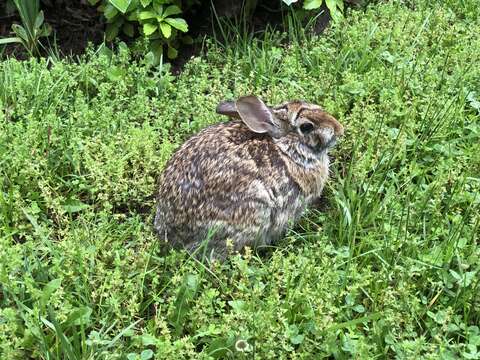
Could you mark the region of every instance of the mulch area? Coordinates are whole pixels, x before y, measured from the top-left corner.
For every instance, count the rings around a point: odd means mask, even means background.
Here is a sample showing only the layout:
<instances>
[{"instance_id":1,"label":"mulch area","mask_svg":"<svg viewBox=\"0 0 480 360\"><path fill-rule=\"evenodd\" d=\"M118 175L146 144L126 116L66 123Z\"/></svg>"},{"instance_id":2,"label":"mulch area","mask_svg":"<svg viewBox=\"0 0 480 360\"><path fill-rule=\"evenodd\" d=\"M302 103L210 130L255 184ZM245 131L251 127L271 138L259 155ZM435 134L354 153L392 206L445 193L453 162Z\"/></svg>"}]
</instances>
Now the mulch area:
<instances>
[{"instance_id":1,"label":"mulch area","mask_svg":"<svg viewBox=\"0 0 480 360\"><path fill-rule=\"evenodd\" d=\"M84 1L65 1L58 4L50 5L42 3L42 9L44 12L45 22L51 25L53 29L52 36L48 39L42 39L41 42L46 46L49 42L51 47L55 44L61 55L65 56L82 54L88 43L99 44L103 41L104 33L104 23L101 14L97 11L95 7L89 5ZM11 31L11 25L14 23L21 23L20 19L17 13L10 15L0 13L0 37L6 37L15 36ZM12 56L22 59L27 56L21 45L12 44L6 47L5 55Z\"/></svg>"}]
</instances>

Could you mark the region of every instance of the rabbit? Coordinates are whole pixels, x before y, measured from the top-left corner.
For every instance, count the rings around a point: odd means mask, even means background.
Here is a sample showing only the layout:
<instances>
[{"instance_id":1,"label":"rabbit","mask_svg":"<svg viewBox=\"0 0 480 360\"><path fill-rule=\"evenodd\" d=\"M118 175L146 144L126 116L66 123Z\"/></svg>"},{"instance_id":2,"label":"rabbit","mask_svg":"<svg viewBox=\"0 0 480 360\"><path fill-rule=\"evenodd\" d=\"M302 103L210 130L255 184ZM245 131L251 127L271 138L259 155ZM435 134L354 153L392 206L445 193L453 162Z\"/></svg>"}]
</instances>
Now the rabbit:
<instances>
[{"instance_id":1,"label":"rabbit","mask_svg":"<svg viewBox=\"0 0 480 360\"><path fill-rule=\"evenodd\" d=\"M235 101L222 101L215 112L230 117L230 121L220 123L207 127L186 141L172 156L160 177L154 226L159 237L178 248L184 248L191 253L206 251L209 259L225 259L230 252L242 250L246 245L253 248L273 244L283 236L290 225L298 219L309 205L320 197L329 173L328 150L344 132L343 126L331 115L324 111L320 106L297 100L270 107L256 96L244 96Z\"/></svg>"}]
</instances>

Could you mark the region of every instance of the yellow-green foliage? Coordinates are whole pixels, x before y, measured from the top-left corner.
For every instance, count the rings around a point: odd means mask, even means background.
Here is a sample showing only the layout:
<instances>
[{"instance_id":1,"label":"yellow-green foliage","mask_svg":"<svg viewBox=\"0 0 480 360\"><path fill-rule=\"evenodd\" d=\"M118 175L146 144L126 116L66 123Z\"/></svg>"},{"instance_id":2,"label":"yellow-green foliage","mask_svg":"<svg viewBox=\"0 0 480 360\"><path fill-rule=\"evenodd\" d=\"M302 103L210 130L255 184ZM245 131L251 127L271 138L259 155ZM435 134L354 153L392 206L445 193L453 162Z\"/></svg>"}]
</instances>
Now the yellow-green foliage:
<instances>
[{"instance_id":1,"label":"yellow-green foliage","mask_svg":"<svg viewBox=\"0 0 480 360\"><path fill-rule=\"evenodd\" d=\"M127 359L257 358L261 359L314 358L422 358L429 359L480 358L480 262L479 230L480 184L480 29L478 4L474 1L451 1L405 3L392 1L371 6L364 12L353 12L322 37L284 46L272 36L265 42L239 40L222 49L210 44L206 56L192 59L177 78L164 69L132 61L128 49L121 47L115 56L103 50L86 56L79 63L6 60L0 66L0 359L40 358ZM208 268L178 251L167 251L152 230L156 177L173 151L187 137L211 123L224 120L213 113L218 101L254 92L271 104L298 97L323 105L346 126L346 136L333 153L333 177L322 211L311 211L278 246L259 256L254 252L230 257L228 261Z\"/></svg>"}]
</instances>

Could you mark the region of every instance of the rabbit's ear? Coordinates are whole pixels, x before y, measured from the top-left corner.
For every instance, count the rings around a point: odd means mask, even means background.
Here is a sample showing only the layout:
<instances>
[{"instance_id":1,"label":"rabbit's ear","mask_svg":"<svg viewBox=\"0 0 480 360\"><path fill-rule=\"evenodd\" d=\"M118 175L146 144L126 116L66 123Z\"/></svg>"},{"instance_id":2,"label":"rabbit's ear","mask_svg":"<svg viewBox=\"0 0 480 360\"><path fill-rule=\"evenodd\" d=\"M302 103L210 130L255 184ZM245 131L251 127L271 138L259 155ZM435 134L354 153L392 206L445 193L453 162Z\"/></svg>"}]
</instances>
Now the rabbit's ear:
<instances>
[{"instance_id":1,"label":"rabbit's ear","mask_svg":"<svg viewBox=\"0 0 480 360\"><path fill-rule=\"evenodd\" d=\"M224 101L220 102L216 109L217 114L225 115L230 117L234 117L238 118L239 116L238 112L236 108L235 103L234 101Z\"/></svg>"},{"instance_id":2,"label":"rabbit's ear","mask_svg":"<svg viewBox=\"0 0 480 360\"><path fill-rule=\"evenodd\" d=\"M261 100L254 96L246 96L238 99L235 104L239 115L242 120L250 129L252 131L256 133L268 133L273 136L278 136L278 129L275 125L275 121L270 110Z\"/></svg>"}]
</instances>

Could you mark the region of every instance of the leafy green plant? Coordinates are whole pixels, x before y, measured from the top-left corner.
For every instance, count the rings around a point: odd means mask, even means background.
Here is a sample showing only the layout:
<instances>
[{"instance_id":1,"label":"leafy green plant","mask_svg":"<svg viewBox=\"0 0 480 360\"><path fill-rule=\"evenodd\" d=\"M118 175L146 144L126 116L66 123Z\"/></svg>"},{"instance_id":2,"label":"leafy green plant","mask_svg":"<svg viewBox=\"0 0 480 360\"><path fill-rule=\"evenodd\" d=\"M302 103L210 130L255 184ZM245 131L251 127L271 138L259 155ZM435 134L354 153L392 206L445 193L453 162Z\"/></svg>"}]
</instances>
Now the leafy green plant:
<instances>
[{"instance_id":1,"label":"leafy green plant","mask_svg":"<svg viewBox=\"0 0 480 360\"><path fill-rule=\"evenodd\" d=\"M177 50L181 43L190 43L192 38L183 34L188 33L188 24L181 16L194 5L201 2L193 0L188 1L174 0L89 0L90 5L98 5L98 10L103 13L107 21L106 32L105 36L107 41L113 41L121 32L130 38L136 35L146 38L148 45L148 51L147 58L158 65L165 50L169 59L175 58L178 54ZM341 19L344 6L343 0L325 0L325 4L329 10L334 21ZM244 0L241 16L250 17L258 3L257 0ZM305 0L302 8L307 11L316 10L322 5L324 0ZM285 4L291 5L297 1L282 0ZM209 2L206 6L212 6Z\"/></svg>"},{"instance_id":2,"label":"leafy green plant","mask_svg":"<svg viewBox=\"0 0 480 360\"><path fill-rule=\"evenodd\" d=\"M40 7L39 0L31 0L27 1L23 0L13 0L22 20L22 25L14 24L12 25L12 29L16 36L7 38L0 39L0 44L21 43L31 56L40 54L39 47L39 39L50 35L51 31L51 27L47 24L44 23L44 14Z\"/></svg>"},{"instance_id":3,"label":"leafy green plant","mask_svg":"<svg viewBox=\"0 0 480 360\"><path fill-rule=\"evenodd\" d=\"M154 63L159 63L161 57L166 47L168 57L172 59L177 56L177 49L179 41L191 42L191 38L181 35L188 31L188 24L184 19L178 16L183 13L181 1L169 0L88 0L91 5L98 5L98 9L103 13L107 21L106 34L106 40L111 41L121 33L133 38L137 34L146 38L148 42L150 53L147 55L152 58ZM192 3L186 2L184 5L187 7Z\"/></svg>"},{"instance_id":4,"label":"leafy green plant","mask_svg":"<svg viewBox=\"0 0 480 360\"><path fill-rule=\"evenodd\" d=\"M324 2L330 13L334 21L337 21L342 18L342 14L344 9L344 0L304 0L303 5L304 10L314 10L320 8ZM285 4L290 5L294 3L298 2L298 0L282 0Z\"/></svg>"}]
</instances>

